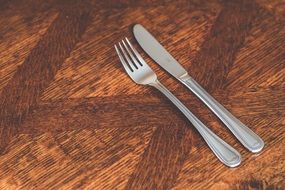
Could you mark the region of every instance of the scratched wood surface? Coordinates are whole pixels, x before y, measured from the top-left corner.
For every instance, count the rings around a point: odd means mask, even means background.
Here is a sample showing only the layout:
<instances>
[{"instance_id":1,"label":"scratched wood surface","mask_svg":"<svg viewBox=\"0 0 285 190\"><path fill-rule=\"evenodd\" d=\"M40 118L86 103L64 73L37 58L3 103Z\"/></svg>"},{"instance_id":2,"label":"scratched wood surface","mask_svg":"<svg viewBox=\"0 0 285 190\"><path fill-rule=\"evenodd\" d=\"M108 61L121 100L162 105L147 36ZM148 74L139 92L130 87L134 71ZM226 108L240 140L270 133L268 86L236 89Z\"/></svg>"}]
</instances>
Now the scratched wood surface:
<instances>
[{"instance_id":1,"label":"scratched wood surface","mask_svg":"<svg viewBox=\"0 0 285 190\"><path fill-rule=\"evenodd\" d=\"M190 189L285 189L285 183L285 4L283 0L200 1L196 0L164 1L135 1L55 0L41 1L0 0L0 178L0 189L164 189L182 190ZM132 34L132 27L136 22L144 25L171 53L204 88L243 122L264 139L266 145L261 153L253 154L242 147L217 118L190 92L156 65L139 47ZM127 76L117 58L113 45L125 36L129 37L165 85L180 99L210 128L241 153L243 161L239 167L230 169L220 163L184 116L162 95L150 87L136 85Z\"/></svg>"}]
</instances>

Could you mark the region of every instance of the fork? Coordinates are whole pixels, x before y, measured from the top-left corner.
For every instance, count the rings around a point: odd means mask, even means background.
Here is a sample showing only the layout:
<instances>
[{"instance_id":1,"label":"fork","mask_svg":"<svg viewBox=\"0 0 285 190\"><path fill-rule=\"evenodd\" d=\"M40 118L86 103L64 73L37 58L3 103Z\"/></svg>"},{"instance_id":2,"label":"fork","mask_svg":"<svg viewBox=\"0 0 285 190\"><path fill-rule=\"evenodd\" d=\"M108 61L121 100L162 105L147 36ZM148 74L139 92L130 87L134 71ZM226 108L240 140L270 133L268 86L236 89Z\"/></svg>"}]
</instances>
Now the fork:
<instances>
[{"instance_id":1,"label":"fork","mask_svg":"<svg viewBox=\"0 0 285 190\"><path fill-rule=\"evenodd\" d=\"M224 164L230 167L234 167L238 166L241 162L241 157L239 153L232 147L216 135L208 128L191 112L162 84L161 84L157 78L157 76L151 68L150 68L137 51L131 44L126 37L125 40L123 40L116 45L114 47L124 68L130 77L135 83L143 85L149 85L154 87L166 96L189 120L197 130L206 142L210 148L220 161Z\"/></svg>"}]
</instances>

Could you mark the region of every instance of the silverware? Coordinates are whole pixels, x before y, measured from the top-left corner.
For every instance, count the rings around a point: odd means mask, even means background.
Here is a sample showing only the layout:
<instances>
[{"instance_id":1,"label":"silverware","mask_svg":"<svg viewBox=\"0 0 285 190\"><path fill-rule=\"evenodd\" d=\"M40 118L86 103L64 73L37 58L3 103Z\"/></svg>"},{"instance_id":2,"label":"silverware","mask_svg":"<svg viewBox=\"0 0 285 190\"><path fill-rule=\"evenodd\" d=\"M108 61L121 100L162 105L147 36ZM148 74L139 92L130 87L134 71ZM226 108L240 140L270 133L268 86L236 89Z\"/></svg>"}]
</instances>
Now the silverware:
<instances>
[{"instance_id":1,"label":"silverware","mask_svg":"<svg viewBox=\"0 0 285 190\"><path fill-rule=\"evenodd\" d=\"M238 166L241 162L241 157L239 153L233 148L221 139L216 135L209 129L192 113L163 85L159 82L156 75L153 71L142 58L128 40L127 38L119 43L119 48L115 44L115 48L120 60L131 79L138 84L147 85L153 86L161 92L170 100L171 100L189 120L198 131L215 154L221 162L230 167Z\"/></svg>"},{"instance_id":2,"label":"silverware","mask_svg":"<svg viewBox=\"0 0 285 190\"><path fill-rule=\"evenodd\" d=\"M235 117L218 102L201 87L193 78L189 76L187 72L162 46L142 25L136 24L133 29L134 35L136 39L140 45L149 56L163 68L177 79L193 92L198 98L204 102L229 129L244 146L250 151L255 153L260 151L264 148L264 143L262 139L239 120Z\"/></svg>"}]
</instances>

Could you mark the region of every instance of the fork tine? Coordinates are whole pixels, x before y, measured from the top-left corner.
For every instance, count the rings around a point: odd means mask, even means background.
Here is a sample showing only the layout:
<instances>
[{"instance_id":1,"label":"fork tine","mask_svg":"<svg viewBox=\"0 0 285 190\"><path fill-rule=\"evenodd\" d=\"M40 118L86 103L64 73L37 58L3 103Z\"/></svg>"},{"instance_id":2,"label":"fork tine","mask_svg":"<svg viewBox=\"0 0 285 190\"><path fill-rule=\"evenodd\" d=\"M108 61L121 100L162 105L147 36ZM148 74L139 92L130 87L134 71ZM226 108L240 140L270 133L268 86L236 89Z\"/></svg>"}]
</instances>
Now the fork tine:
<instances>
[{"instance_id":1,"label":"fork tine","mask_svg":"<svg viewBox=\"0 0 285 190\"><path fill-rule=\"evenodd\" d=\"M125 39L132 50L139 61L140 65L142 66L146 64L142 57L140 55L134 47L132 46L127 37Z\"/></svg>"},{"instance_id":2,"label":"fork tine","mask_svg":"<svg viewBox=\"0 0 285 190\"><path fill-rule=\"evenodd\" d=\"M123 53L125 60L126 58L127 63L133 72L134 70L135 72L136 68L130 59L128 55L128 52L127 54L124 48L123 48L120 42L119 41L119 46L121 50Z\"/></svg>"},{"instance_id":3,"label":"fork tine","mask_svg":"<svg viewBox=\"0 0 285 190\"><path fill-rule=\"evenodd\" d=\"M119 50L119 49L115 44L114 46L116 51L122 64L127 72L132 71L130 72L134 72L132 70L128 65L124 59L123 56Z\"/></svg>"},{"instance_id":4,"label":"fork tine","mask_svg":"<svg viewBox=\"0 0 285 190\"><path fill-rule=\"evenodd\" d=\"M138 68L138 66L142 66L134 56L134 53L129 49L128 44L127 46L124 40L122 40L122 42L125 48L129 54L131 59L132 59L133 62L136 67Z\"/></svg>"}]
</instances>

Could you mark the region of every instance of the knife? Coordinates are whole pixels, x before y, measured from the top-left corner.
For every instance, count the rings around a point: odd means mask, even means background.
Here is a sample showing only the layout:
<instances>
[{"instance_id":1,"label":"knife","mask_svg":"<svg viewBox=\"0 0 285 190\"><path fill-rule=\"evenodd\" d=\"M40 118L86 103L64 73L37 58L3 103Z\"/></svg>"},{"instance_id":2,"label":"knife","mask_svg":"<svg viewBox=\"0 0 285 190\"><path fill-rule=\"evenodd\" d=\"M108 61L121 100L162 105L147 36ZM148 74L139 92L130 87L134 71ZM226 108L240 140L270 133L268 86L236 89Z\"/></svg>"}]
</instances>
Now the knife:
<instances>
[{"instance_id":1,"label":"knife","mask_svg":"<svg viewBox=\"0 0 285 190\"><path fill-rule=\"evenodd\" d=\"M136 39L144 51L157 63L169 73L182 83L196 95L202 102L206 104L211 111L221 120L241 143L251 152L256 153L262 150L264 146L264 143L262 139L227 110L216 100L201 87L188 73L170 54L142 25L136 24L133 28L134 35Z\"/></svg>"}]
</instances>

